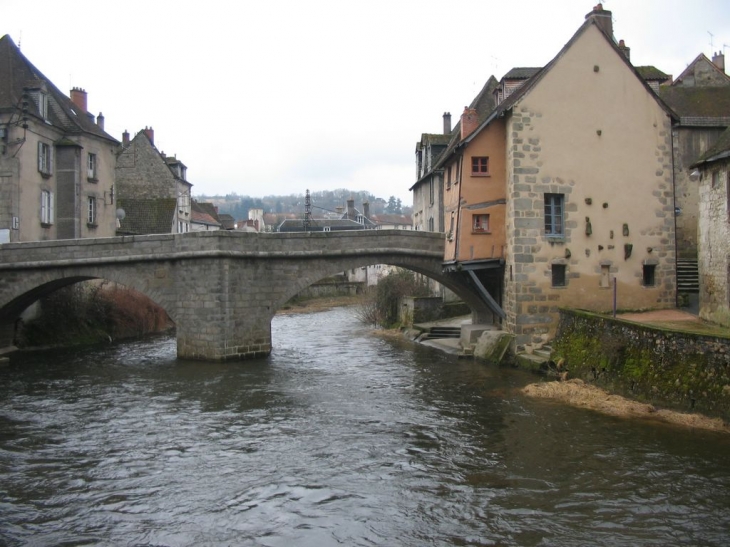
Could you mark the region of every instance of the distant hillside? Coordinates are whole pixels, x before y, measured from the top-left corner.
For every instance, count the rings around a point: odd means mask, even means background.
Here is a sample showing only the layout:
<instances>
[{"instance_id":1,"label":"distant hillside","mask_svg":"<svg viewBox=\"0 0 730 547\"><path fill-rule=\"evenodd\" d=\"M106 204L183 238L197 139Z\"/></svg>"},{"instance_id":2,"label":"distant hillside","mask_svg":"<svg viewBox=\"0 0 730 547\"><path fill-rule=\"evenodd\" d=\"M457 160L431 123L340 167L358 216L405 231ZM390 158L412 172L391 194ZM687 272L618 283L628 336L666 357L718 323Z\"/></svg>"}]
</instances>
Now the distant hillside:
<instances>
[{"instance_id":1,"label":"distant hillside","mask_svg":"<svg viewBox=\"0 0 730 547\"><path fill-rule=\"evenodd\" d=\"M293 214L303 217L305 210L305 194L295 194L284 196L266 196L262 198L254 198L233 193L222 196L213 196L203 195L195 196L196 200L214 203L218 208L219 213L226 213L231 215L236 219L247 219L249 209L261 208L266 213ZM399 200L392 196L387 200L373 195L364 191L352 191L344 189L313 192L310 195L313 218L324 216L327 212L335 212L341 207L344 211L348 199L354 199L356 208L361 211L363 202L370 203L370 215L391 214L408 214L412 213L412 207L402 205Z\"/></svg>"}]
</instances>

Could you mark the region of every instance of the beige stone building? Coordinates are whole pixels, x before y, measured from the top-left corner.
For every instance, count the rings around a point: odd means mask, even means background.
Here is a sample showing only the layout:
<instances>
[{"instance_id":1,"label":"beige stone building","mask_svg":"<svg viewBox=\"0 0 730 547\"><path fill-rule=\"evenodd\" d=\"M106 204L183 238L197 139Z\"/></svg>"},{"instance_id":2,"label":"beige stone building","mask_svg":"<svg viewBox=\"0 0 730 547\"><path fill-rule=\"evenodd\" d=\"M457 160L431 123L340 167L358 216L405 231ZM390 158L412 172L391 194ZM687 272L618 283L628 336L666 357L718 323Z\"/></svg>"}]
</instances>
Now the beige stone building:
<instances>
[{"instance_id":1,"label":"beige stone building","mask_svg":"<svg viewBox=\"0 0 730 547\"><path fill-rule=\"evenodd\" d=\"M707 151L692 167L700 169L699 194L699 232L700 318L730 327L730 128L723 133L714 146Z\"/></svg>"},{"instance_id":2,"label":"beige stone building","mask_svg":"<svg viewBox=\"0 0 730 547\"><path fill-rule=\"evenodd\" d=\"M87 92L75 87L67 97L25 57L7 34L0 39L0 243L8 242L114 236L116 216L114 176L115 152L118 142L104 131L104 118L102 114L95 116L87 110Z\"/></svg>"},{"instance_id":3,"label":"beige stone building","mask_svg":"<svg viewBox=\"0 0 730 547\"><path fill-rule=\"evenodd\" d=\"M468 275L482 284L496 316L515 337L517 348L547 340L556 332L560 306L607 312L613 308L614 288L619 309L652 309L674 307L676 299L674 202L672 178L672 124L676 117L627 57L627 49L613 38L611 13L598 5L588 14L583 25L551 62L541 69L514 69L492 90L496 105L482 120L479 110L467 108L459 125L470 124L462 129L436 166L444 170L445 231L453 237L446 246L445 267L457 275Z\"/></svg>"}]
</instances>

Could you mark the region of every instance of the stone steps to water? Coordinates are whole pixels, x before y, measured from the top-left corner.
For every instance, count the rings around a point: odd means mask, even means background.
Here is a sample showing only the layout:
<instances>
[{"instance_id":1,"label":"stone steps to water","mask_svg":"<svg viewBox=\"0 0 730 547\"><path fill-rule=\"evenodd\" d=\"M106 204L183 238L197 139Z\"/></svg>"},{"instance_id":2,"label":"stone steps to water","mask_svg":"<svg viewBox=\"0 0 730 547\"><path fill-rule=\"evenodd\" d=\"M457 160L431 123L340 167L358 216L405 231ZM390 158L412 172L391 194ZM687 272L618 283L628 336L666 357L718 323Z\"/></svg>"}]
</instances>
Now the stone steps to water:
<instances>
[{"instance_id":1,"label":"stone steps to water","mask_svg":"<svg viewBox=\"0 0 730 547\"><path fill-rule=\"evenodd\" d=\"M461 327L438 326L434 326L428 331L426 339L461 338Z\"/></svg>"},{"instance_id":2,"label":"stone steps to water","mask_svg":"<svg viewBox=\"0 0 730 547\"><path fill-rule=\"evenodd\" d=\"M679 293L699 293L699 285L698 262L696 259L678 259L676 268L677 274L677 285Z\"/></svg>"}]
</instances>

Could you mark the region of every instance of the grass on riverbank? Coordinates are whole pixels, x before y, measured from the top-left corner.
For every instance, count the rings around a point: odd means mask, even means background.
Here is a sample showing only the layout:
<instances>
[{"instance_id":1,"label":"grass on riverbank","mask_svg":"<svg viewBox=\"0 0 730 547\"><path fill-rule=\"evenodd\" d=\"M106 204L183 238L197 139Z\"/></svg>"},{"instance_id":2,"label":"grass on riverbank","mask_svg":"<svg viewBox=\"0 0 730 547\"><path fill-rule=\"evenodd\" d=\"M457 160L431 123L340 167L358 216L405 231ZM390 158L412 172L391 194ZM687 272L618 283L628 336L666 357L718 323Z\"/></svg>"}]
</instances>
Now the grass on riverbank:
<instances>
[{"instance_id":1,"label":"grass on riverbank","mask_svg":"<svg viewBox=\"0 0 730 547\"><path fill-rule=\"evenodd\" d=\"M531 397L552 399L577 407L586 408L606 414L624 418L635 418L653 420L693 428L730 433L730 425L719 418L712 418L698 414L689 414L663 409L658 409L651 405L630 400L620 396L611 394L602 389L586 383L579 379L572 379L564 382L555 381L531 384L521 389L524 394Z\"/></svg>"}]
</instances>

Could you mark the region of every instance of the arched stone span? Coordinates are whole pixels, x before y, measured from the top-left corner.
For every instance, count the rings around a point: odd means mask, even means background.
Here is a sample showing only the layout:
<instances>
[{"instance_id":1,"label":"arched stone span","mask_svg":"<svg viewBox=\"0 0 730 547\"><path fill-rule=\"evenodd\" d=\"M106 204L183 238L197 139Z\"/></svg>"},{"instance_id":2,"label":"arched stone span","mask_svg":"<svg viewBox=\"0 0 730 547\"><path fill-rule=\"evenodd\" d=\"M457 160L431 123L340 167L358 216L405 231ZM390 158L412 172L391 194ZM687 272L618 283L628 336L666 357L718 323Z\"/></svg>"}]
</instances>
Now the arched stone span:
<instances>
[{"instance_id":1,"label":"arched stone span","mask_svg":"<svg viewBox=\"0 0 730 547\"><path fill-rule=\"evenodd\" d=\"M271 350L271 319L276 310L303 288L336 272L377 263L392 264L432 277L457 293L470 305L476 320L489 320L491 313L472 287L441 271L444 243L442 234L396 230L287 234L265 234L238 232L212 232L5 244L0 247L0 322L8 323L22 310L21 305L52 289L84 279L107 279L133 288L149 297L164 308L177 325L178 353L180 357L213 360L239 359L266 356Z\"/></svg>"}]
</instances>

